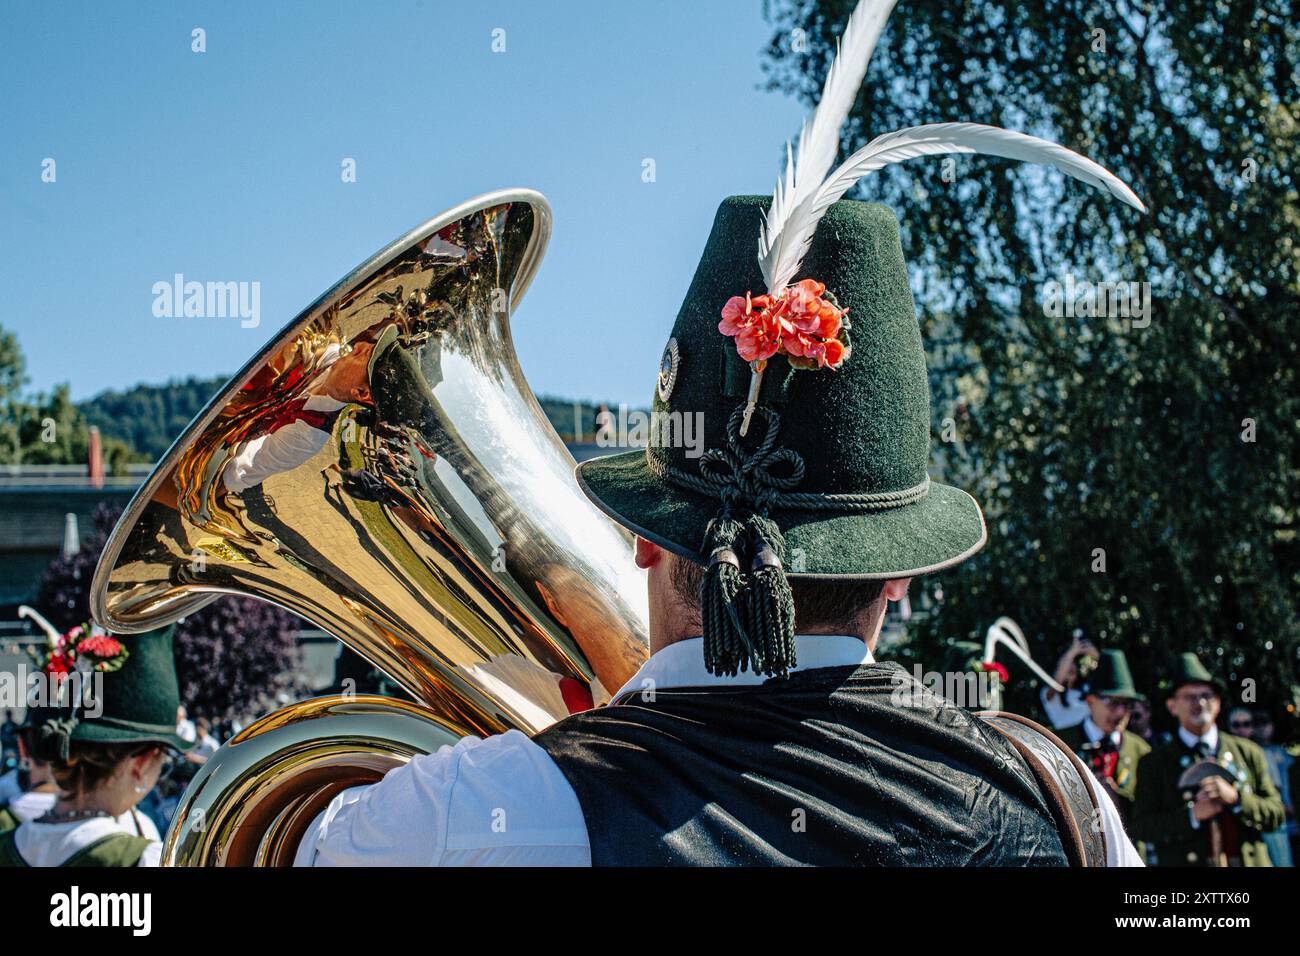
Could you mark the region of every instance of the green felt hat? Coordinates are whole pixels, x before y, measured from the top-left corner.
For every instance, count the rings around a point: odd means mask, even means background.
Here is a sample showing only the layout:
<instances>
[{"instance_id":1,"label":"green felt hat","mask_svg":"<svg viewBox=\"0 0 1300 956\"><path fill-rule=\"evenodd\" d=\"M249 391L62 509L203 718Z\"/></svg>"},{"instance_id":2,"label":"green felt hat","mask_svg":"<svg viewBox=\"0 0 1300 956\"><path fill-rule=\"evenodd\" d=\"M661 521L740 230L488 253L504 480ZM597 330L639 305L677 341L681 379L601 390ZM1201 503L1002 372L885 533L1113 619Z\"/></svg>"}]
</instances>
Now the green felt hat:
<instances>
[{"instance_id":1,"label":"green felt hat","mask_svg":"<svg viewBox=\"0 0 1300 956\"><path fill-rule=\"evenodd\" d=\"M1180 687L1193 683L1202 683L1214 687L1221 696L1225 690L1225 685L1205 668L1195 653L1188 652L1180 655L1173 670L1169 676L1168 696L1173 696Z\"/></svg>"},{"instance_id":2,"label":"green felt hat","mask_svg":"<svg viewBox=\"0 0 1300 956\"><path fill-rule=\"evenodd\" d=\"M194 745L176 734L180 697L173 653L174 624L143 634L118 636L129 653L119 669L102 674L102 692L94 704L95 717L86 707L39 707L31 719L39 747L44 757L66 759L72 741L103 743L160 743L184 752Z\"/></svg>"},{"instance_id":3,"label":"green felt hat","mask_svg":"<svg viewBox=\"0 0 1300 956\"><path fill-rule=\"evenodd\" d=\"M1137 691L1125 654L1121 650L1109 649L1101 652L1097 666L1089 676L1083 689L1085 694L1131 700L1146 700L1145 696Z\"/></svg>"},{"instance_id":4,"label":"green felt hat","mask_svg":"<svg viewBox=\"0 0 1300 956\"><path fill-rule=\"evenodd\" d=\"M677 554L708 564L717 551L735 551L709 530L724 504L743 522L755 511L775 525L780 541L763 534L759 550L775 543L787 575L877 580L918 575L953 565L975 554L987 539L981 508L969 494L928 479L931 419L925 355L894 215L881 205L845 200L834 203L820 221L795 278L821 281L850 321L848 356L838 368L796 369L779 353L768 361L749 434L738 441L738 412L745 404L753 375L733 340L718 329L722 309L731 297L766 291L756 254L760 227L771 197L738 195L722 202L663 357L652 406L660 423L647 449L586 461L576 469L581 487L600 508L629 530ZM685 440L696 423L702 428L704 454ZM751 570L745 553L741 575Z\"/></svg>"}]
</instances>

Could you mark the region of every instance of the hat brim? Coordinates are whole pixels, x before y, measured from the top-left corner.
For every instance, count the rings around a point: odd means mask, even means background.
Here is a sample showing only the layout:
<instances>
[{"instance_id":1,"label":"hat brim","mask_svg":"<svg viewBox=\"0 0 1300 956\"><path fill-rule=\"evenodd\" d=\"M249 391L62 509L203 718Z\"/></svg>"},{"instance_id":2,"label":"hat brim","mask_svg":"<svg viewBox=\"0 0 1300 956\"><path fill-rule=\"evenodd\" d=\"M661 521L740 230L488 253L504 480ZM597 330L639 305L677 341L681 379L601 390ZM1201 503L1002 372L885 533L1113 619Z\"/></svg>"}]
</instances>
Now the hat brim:
<instances>
[{"instance_id":1,"label":"hat brim","mask_svg":"<svg viewBox=\"0 0 1300 956\"><path fill-rule=\"evenodd\" d=\"M981 507L967 492L932 481L926 496L913 504L877 512L838 513L826 511L775 510L770 514L784 535L788 553L798 556L786 564L792 577L851 577L882 580L930 573L957 564L975 554L988 539ZM672 485L650 469L644 451L631 451L581 462L574 471L581 489L604 512L633 533L684 557L699 560L705 529L718 512L719 501Z\"/></svg>"},{"instance_id":2,"label":"hat brim","mask_svg":"<svg viewBox=\"0 0 1300 956\"><path fill-rule=\"evenodd\" d=\"M1135 702L1149 702L1146 696L1134 690L1122 689L1104 689L1087 690L1087 695L1094 695L1098 697L1120 699Z\"/></svg>"},{"instance_id":3,"label":"hat brim","mask_svg":"<svg viewBox=\"0 0 1300 956\"><path fill-rule=\"evenodd\" d=\"M1212 676L1207 678L1191 677L1177 677L1167 689L1166 698L1172 698L1180 688L1192 684L1202 684L1212 687L1220 698L1225 697L1227 690L1226 683Z\"/></svg>"},{"instance_id":4,"label":"hat brim","mask_svg":"<svg viewBox=\"0 0 1300 956\"><path fill-rule=\"evenodd\" d=\"M188 741L173 732L151 732L143 730L130 730L90 721L81 721L73 731L71 739L75 741L122 744L127 743L155 743L162 744L182 752L188 751L194 746L194 742Z\"/></svg>"}]
</instances>

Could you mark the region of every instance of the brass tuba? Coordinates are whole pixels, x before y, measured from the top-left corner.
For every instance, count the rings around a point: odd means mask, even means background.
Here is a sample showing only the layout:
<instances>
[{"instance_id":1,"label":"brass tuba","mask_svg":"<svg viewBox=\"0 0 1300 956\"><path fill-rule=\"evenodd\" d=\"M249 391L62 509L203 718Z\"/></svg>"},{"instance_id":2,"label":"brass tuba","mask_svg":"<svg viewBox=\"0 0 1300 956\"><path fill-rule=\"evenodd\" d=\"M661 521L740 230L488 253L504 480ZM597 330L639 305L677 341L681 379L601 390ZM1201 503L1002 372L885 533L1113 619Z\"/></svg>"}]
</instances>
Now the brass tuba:
<instances>
[{"instance_id":1,"label":"brass tuba","mask_svg":"<svg viewBox=\"0 0 1300 956\"><path fill-rule=\"evenodd\" d=\"M583 497L572 474L574 462L528 389L511 342L509 317L538 268L551 232L550 205L538 192L513 188L480 196L433 218L390 244L320 297L237 374L186 429L135 496L110 537L91 585L91 613L102 626L120 633L139 633L178 619L225 593L245 594L278 604L318 624L381 669L419 703L355 694L304 701L268 715L233 737L199 772L182 799L167 835L163 863L174 865L275 865L289 862L305 827L336 793L467 734L539 730L568 713L574 700L601 704L629 678L647 655L645 582L632 560L629 537Z\"/></svg>"}]
</instances>

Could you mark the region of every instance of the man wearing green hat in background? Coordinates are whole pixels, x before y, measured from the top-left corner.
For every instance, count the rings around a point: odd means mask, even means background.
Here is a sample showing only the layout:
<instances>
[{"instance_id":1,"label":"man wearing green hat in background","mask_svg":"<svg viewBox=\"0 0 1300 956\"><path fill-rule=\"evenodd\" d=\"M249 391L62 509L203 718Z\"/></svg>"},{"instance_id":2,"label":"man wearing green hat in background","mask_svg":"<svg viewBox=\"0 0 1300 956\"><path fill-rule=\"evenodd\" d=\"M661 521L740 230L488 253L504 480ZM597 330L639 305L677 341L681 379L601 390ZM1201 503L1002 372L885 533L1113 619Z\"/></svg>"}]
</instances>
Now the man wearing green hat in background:
<instances>
[{"instance_id":1,"label":"man wearing green hat in background","mask_svg":"<svg viewBox=\"0 0 1300 956\"><path fill-rule=\"evenodd\" d=\"M1132 702L1146 699L1136 690L1124 651L1110 649L1101 652L1098 665L1081 687L1090 713L1080 724L1058 730L1058 735L1067 744L1107 787L1127 825L1131 822L1132 804L1136 790L1138 762L1152 749L1145 741L1127 730Z\"/></svg>"},{"instance_id":2,"label":"man wearing green hat in background","mask_svg":"<svg viewBox=\"0 0 1300 956\"><path fill-rule=\"evenodd\" d=\"M193 745L176 734L179 691L173 655L172 627L122 638L76 629L50 645L43 663L36 713L30 715L31 734L38 756L48 760L60 794L45 814L0 834L0 867L55 866L127 867L159 865L162 846L155 824L134 808L156 784L175 751L186 751Z\"/></svg>"},{"instance_id":3,"label":"man wearing green hat in background","mask_svg":"<svg viewBox=\"0 0 1300 956\"><path fill-rule=\"evenodd\" d=\"M1218 865L1211 847L1213 834L1222 845L1222 855L1231 865L1271 866L1262 833L1274 830L1284 821L1283 803L1270 777L1262 750L1249 740L1219 731L1216 725L1225 688L1192 653L1181 654L1171 679L1166 705L1179 724L1174 738L1154 748L1140 763L1133 812L1133 835L1150 846L1157 866L1197 866ZM1192 789L1180 786L1179 780L1193 765L1211 760L1227 773L1207 775Z\"/></svg>"}]
</instances>

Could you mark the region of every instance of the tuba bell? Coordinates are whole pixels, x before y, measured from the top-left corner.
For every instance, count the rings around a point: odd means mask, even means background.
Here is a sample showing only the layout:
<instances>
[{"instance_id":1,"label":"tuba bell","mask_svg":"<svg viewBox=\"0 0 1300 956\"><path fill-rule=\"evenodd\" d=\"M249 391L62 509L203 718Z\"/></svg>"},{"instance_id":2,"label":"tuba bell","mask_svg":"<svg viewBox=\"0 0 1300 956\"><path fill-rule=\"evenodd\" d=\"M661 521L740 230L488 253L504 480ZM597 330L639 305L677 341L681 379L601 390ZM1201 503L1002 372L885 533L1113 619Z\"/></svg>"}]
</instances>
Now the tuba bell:
<instances>
[{"instance_id":1,"label":"tuba bell","mask_svg":"<svg viewBox=\"0 0 1300 956\"><path fill-rule=\"evenodd\" d=\"M539 731L581 704L601 704L630 677L648 654L644 579L632 560L630 538L582 495L573 477L573 460L527 387L510 338L510 315L535 274L549 239L552 213L541 193L515 188L479 196L423 223L358 267L296 318L221 390L180 436L130 503L107 543L90 588L92 616L118 634L140 633L180 619L223 594L243 594L275 603L321 626L386 674L416 702L348 694L305 701L265 716L232 738L206 763L187 789L167 832L165 865L286 865L308 823L342 788L375 781L391 768L468 734Z\"/></svg>"}]
</instances>

